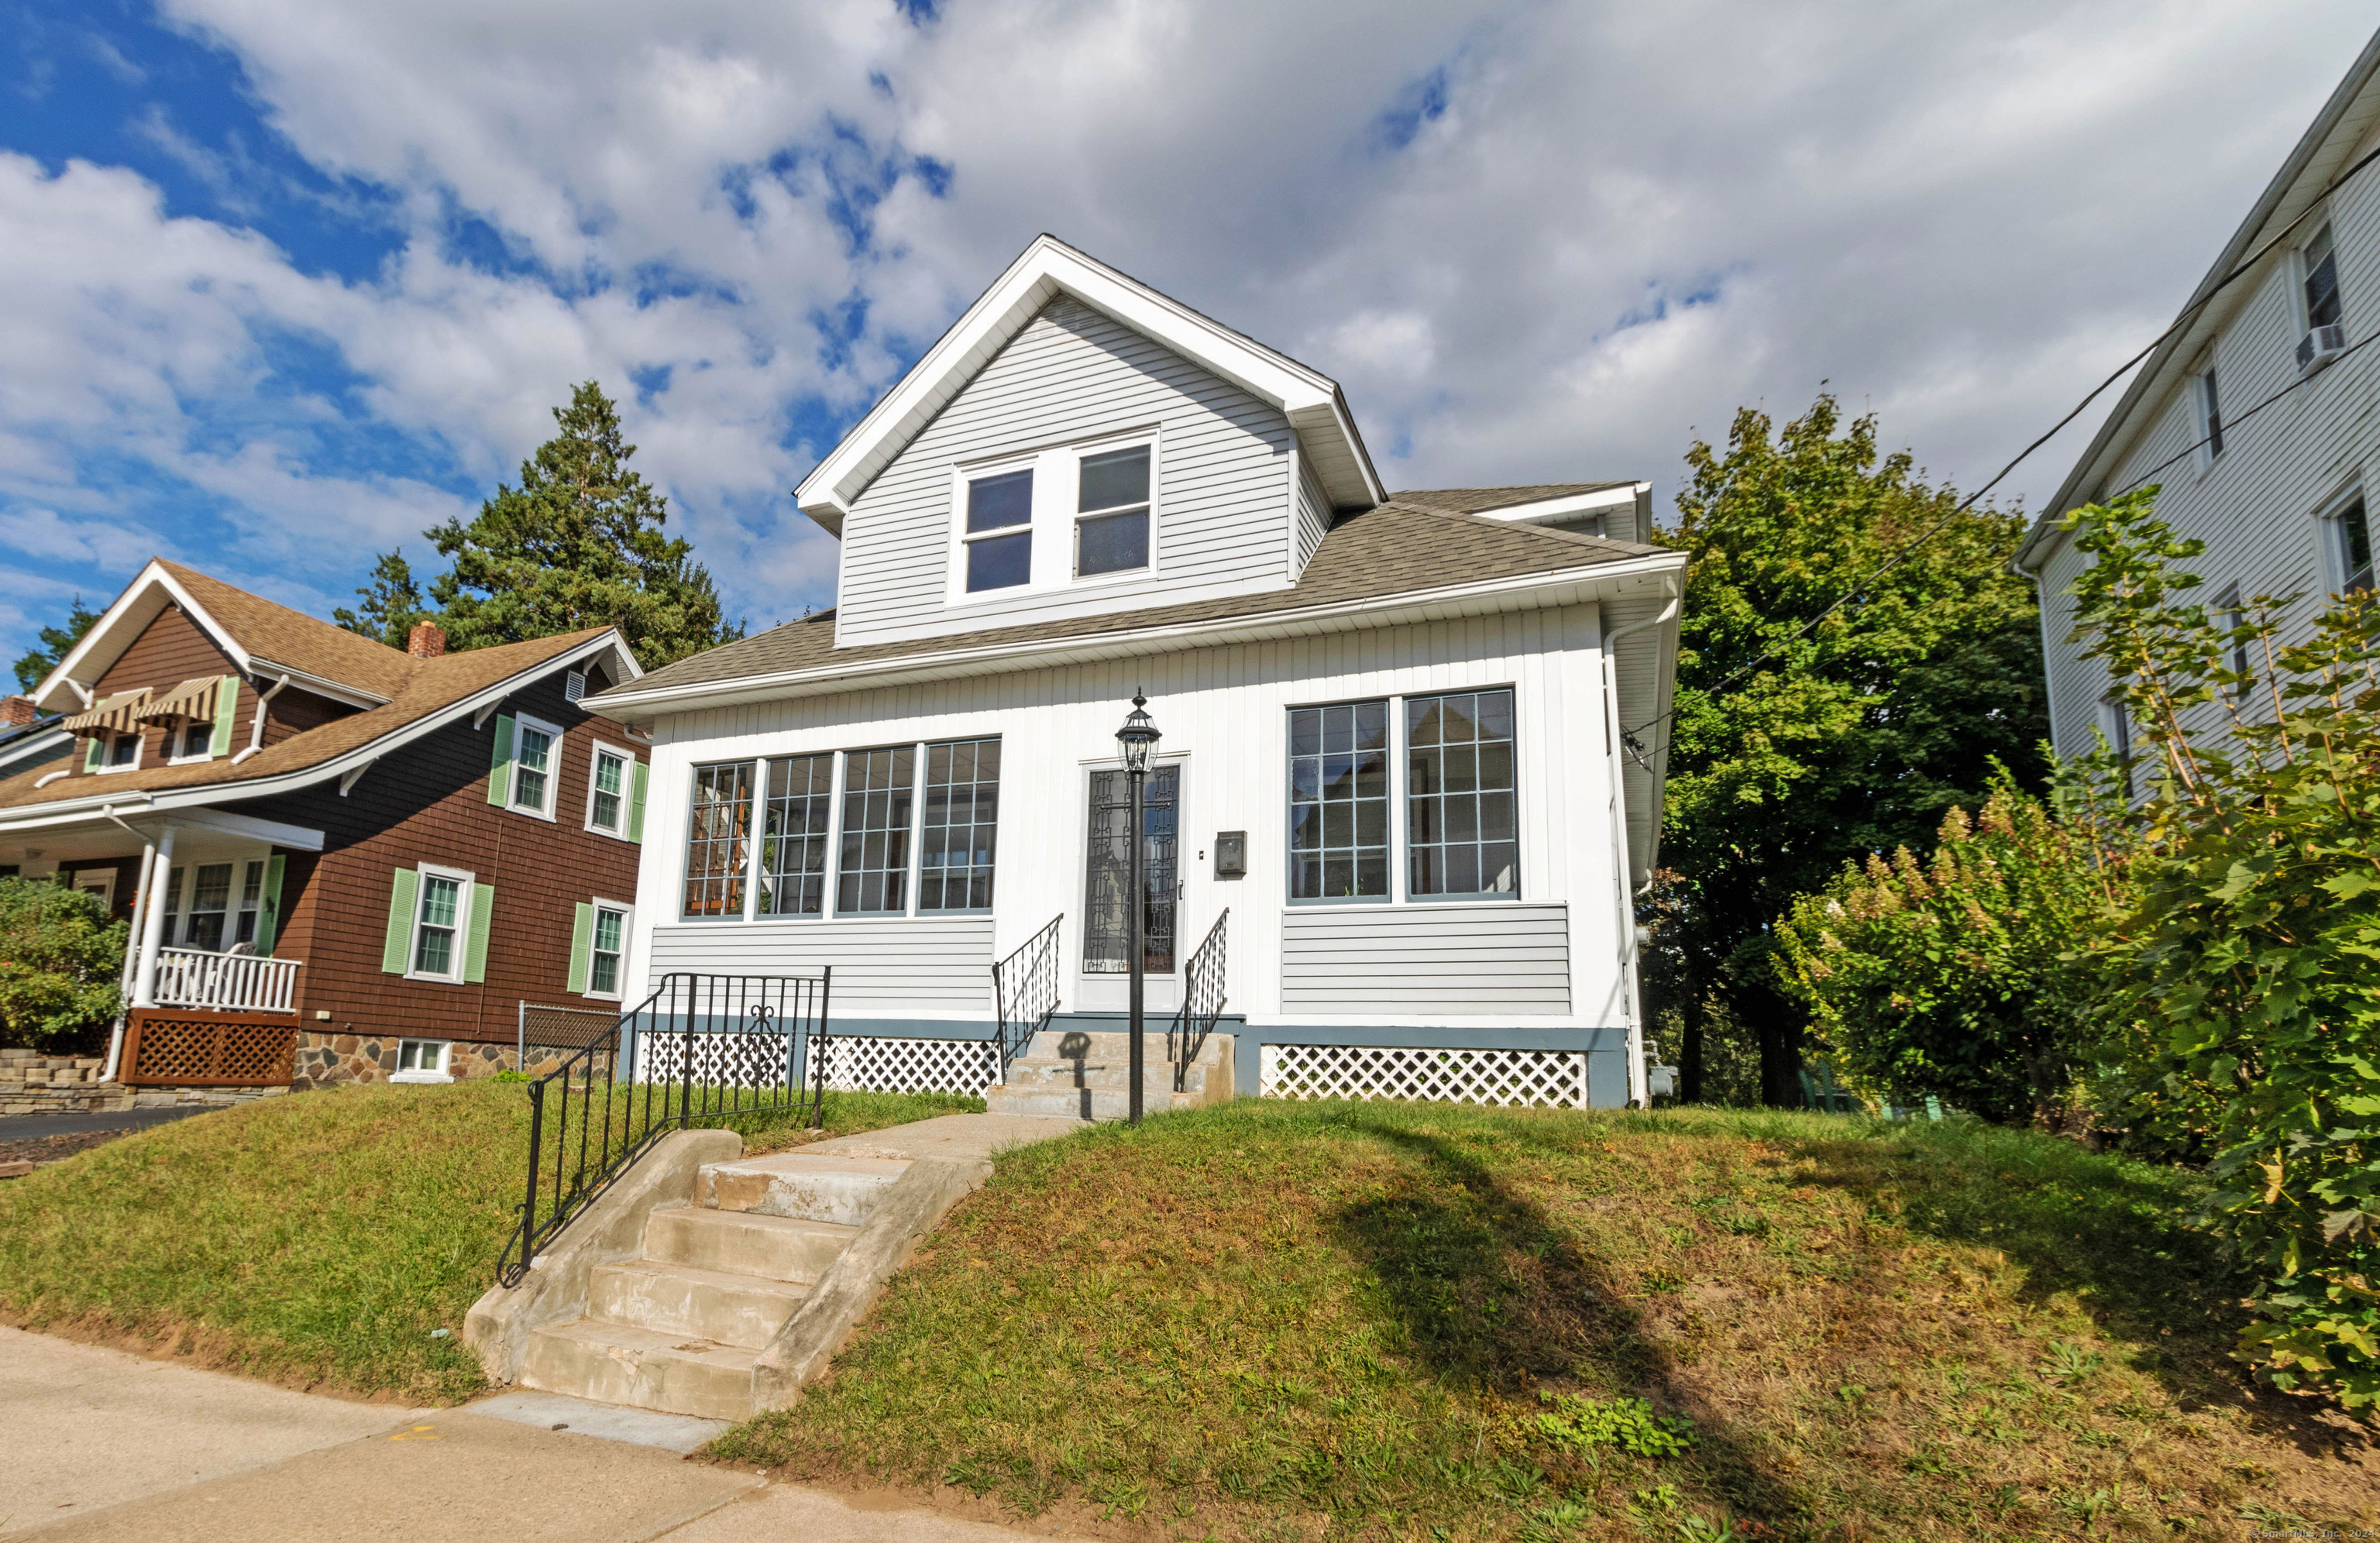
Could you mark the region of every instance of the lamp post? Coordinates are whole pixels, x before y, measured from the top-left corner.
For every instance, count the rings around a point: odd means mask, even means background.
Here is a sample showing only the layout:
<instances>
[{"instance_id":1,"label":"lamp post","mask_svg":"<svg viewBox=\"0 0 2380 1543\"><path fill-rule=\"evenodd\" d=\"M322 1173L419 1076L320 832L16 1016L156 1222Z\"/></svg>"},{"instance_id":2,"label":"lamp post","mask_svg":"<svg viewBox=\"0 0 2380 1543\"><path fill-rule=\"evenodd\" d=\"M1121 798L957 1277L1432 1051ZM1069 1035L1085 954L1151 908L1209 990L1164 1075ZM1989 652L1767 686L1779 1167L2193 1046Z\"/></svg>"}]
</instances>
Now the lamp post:
<instances>
[{"instance_id":1,"label":"lamp post","mask_svg":"<svg viewBox=\"0 0 2380 1543\"><path fill-rule=\"evenodd\" d=\"M1144 869L1144 782L1154 749L1162 735L1146 711L1146 696L1136 689L1132 711L1115 735L1129 777L1129 846L1127 904L1130 1124L1141 1124L1144 1100L1144 1012L1146 905Z\"/></svg>"}]
</instances>

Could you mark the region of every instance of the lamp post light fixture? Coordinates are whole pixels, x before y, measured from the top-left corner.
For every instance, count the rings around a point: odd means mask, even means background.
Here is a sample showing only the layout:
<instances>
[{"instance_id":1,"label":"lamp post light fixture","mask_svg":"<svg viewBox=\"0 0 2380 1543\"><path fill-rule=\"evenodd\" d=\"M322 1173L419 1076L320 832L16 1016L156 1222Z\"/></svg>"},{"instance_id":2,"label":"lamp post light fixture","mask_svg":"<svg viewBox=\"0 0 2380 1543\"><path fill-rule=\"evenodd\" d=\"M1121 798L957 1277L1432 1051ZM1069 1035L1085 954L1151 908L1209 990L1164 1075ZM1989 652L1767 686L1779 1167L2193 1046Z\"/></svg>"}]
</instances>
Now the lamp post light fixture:
<instances>
[{"instance_id":1,"label":"lamp post light fixture","mask_svg":"<svg viewBox=\"0 0 2380 1543\"><path fill-rule=\"evenodd\" d=\"M1155 747L1162 736L1146 710L1146 696L1136 688L1132 711L1115 735L1129 779L1129 844L1127 904L1130 1123L1136 1126L1142 1122L1144 1097L1144 1009L1146 905L1144 868L1144 783Z\"/></svg>"}]
</instances>

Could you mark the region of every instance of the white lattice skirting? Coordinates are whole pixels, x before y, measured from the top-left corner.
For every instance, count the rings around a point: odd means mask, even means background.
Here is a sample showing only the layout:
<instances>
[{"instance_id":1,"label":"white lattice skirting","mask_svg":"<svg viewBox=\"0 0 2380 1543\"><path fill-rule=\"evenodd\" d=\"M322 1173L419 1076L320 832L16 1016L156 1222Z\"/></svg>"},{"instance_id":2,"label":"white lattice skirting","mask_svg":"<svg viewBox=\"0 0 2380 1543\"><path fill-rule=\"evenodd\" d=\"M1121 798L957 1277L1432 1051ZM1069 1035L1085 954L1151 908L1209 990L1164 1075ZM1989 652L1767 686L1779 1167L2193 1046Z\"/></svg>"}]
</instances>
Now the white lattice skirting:
<instances>
[{"instance_id":1,"label":"white lattice skirting","mask_svg":"<svg viewBox=\"0 0 2380 1543\"><path fill-rule=\"evenodd\" d=\"M1260 1049L1259 1096L1298 1100L1339 1099L1449 1101L1509 1106L1588 1107L1588 1055L1582 1051L1451 1049L1411 1047L1266 1044Z\"/></svg>"},{"instance_id":2,"label":"white lattice skirting","mask_svg":"<svg viewBox=\"0 0 2380 1543\"><path fill-rule=\"evenodd\" d=\"M829 1040L826 1073L829 1088L892 1092L940 1092L979 1095L997 1080L995 1047L988 1040L834 1035ZM781 1085L786 1076L784 1040L736 1034L692 1035L695 1082L747 1087ZM674 1032L647 1032L638 1040L638 1079L674 1079L682 1075L686 1036Z\"/></svg>"}]
</instances>

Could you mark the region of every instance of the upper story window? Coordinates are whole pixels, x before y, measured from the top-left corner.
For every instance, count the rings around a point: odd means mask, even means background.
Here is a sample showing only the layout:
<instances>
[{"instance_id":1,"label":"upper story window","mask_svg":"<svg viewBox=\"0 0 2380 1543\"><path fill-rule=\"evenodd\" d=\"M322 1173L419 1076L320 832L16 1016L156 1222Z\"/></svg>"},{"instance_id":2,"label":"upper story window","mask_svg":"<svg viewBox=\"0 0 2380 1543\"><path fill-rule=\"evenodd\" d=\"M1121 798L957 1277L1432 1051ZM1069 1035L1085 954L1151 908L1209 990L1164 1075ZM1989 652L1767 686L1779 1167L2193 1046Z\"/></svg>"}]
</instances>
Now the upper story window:
<instances>
[{"instance_id":1,"label":"upper story window","mask_svg":"<svg viewBox=\"0 0 2380 1543\"><path fill-rule=\"evenodd\" d=\"M1151 446L1143 445L1084 456L1079 464L1077 515L1075 522L1075 576L1088 577L1144 569L1148 565Z\"/></svg>"},{"instance_id":2,"label":"upper story window","mask_svg":"<svg viewBox=\"0 0 2380 1543\"><path fill-rule=\"evenodd\" d=\"M2329 564L2336 591L2342 594L2371 590L2374 587L2374 553L2365 501L2359 492L2332 511L2325 522L2328 534Z\"/></svg>"},{"instance_id":3,"label":"upper story window","mask_svg":"<svg viewBox=\"0 0 2380 1543\"><path fill-rule=\"evenodd\" d=\"M591 748L586 828L631 841L641 840L646 768L631 752L598 742Z\"/></svg>"},{"instance_id":4,"label":"upper story window","mask_svg":"<svg viewBox=\"0 0 2380 1543\"><path fill-rule=\"evenodd\" d=\"M530 718L504 715L495 719L488 803L550 820L553 819L563 731L554 724Z\"/></svg>"},{"instance_id":5,"label":"upper story window","mask_svg":"<svg viewBox=\"0 0 2380 1543\"><path fill-rule=\"evenodd\" d=\"M415 977L456 981L462 978L461 933L466 923L465 909L471 881L471 875L423 868L420 872L409 974Z\"/></svg>"},{"instance_id":6,"label":"upper story window","mask_svg":"<svg viewBox=\"0 0 2380 1543\"><path fill-rule=\"evenodd\" d=\"M969 594L1026 585L1032 577L1033 469L1027 468L969 479L966 488L965 588Z\"/></svg>"},{"instance_id":7,"label":"upper story window","mask_svg":"<svg viewBox=\"0 0 2380 1543\"><path fill-rule=\"evenodd\" d=\"M2301 253L2306 325L2310 330L2340 322L2342 309L2331 225L2326 221L2305 245Z\"/></svg>"},{"instance_id":8,"label":"upper story window","mask_svg":"<svg viewBox=\"0 0 2380 1543\"><path fill-rule=\"evenodd\" d=\"M211 759L214 724L210 721L192 719L184 722L178 734L171 729L167 729L168 744L173 747L169 760L176 764Z\"/></svg>"},{"instance_id":9,"label":"upper story window","mask_svg":"<svg viewBox=\"0 0 2380 1543\"><path fill-rule=\"evenodd\" d=\"M2216 372L2210 358L2196 378L2194 392L2197 423L2197 455L2201 466L2209 465L2224 452L2223 426Z\"/></svg>"}]
</instances>

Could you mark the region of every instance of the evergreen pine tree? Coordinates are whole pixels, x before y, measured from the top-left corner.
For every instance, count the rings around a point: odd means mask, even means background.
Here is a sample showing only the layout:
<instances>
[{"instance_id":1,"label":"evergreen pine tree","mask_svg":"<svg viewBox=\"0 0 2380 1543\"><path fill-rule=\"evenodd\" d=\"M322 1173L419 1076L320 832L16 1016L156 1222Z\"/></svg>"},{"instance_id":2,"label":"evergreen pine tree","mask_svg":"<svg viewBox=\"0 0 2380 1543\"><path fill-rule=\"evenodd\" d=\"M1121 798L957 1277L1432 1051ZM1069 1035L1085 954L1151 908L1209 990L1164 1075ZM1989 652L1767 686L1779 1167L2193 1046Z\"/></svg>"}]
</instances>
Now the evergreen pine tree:
<instances>
[{"instance_id":1,"label":"evergreen pine tree","mask_svg":"<svg viewBox=\"0 0 2380 1543\"><path fill-rule=\"evenodd\" d=\"M78 594L74 597L65 627L44 626L38 635L41 646L19 658L13 670L23 691L31 692L95 623L100 614L86 608Z\"/></svg>"},{"instance_id":2,"label":"evergreen pine tree","mask_svg":"<svg viewBox=\"0 0 2380 1543\"><path fill-rule=\"evenodd\" d=\"M424 605L420 588L400 549L381 554L373 569L371 584L356 591L363 601L359 609L335 608L332 615L338 626L400 650L407 649L413 626L432 616Z\"/></svg>"}]
</instances>

